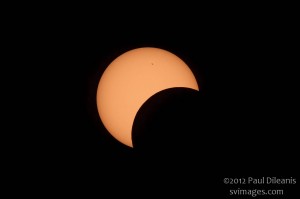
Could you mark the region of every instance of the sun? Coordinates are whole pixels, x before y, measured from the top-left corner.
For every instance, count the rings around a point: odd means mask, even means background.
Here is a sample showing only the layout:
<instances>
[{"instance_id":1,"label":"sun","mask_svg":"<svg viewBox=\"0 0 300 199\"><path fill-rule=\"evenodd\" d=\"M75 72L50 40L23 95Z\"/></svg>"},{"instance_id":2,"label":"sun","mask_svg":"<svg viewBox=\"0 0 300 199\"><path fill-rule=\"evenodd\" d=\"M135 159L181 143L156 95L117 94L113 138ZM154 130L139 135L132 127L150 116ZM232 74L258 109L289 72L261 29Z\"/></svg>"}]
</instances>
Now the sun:
<instances>
[{"instance_id":1,"label":"sun","mask_svg":"<svg viewBox=\"0 0 300 199\"><path fill-rule=\"evenodd\" d=\"M112 136L122 143L133 148L131 135L133 122L136 115L141 106L152 96L158 92L169 88L184 87L199 90L199 88L195 77L190 69L184 61L174 54L162 49L150 47L144 47L131 50L117 57L105 70L99 82L97 92L96 102L101 121Z\"/></svg>"}]
</instances>

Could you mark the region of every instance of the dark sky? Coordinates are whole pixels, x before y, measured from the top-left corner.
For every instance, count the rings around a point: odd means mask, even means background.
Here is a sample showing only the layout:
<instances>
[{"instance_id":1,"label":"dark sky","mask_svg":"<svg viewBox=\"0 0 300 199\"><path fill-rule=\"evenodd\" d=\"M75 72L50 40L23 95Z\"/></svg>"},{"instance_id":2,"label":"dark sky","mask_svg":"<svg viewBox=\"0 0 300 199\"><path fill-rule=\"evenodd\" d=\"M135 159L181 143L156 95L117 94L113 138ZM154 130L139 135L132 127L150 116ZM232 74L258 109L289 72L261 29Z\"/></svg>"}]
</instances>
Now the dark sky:
<instances>
[{"instance_id":1,"label":"dark sky","mask_svg":"<svg viewBox=\"0 0 300 199\"><path fill-rule=\"evenodd\" d=\"M181 10L147 9L134 12L123 10L116 15L114 11L104 12L105 8L92 10L65 8L60 11L61 17L53 19L54 13L35 25L40 33L36 38L36 62L41 67L32 69L35 73L29 85L43 85L32 90L33 99L26 99L31 108L25 110L34 113L32 131L34 143L39 147L32 149L37 157L43 157L41 165L48 169L48 174L53 175L59 184L63 181L76 187L93 184L101 183L110 179L112 184L127 183L128 178L135 180L135 185L147 183L151 178L162 187L166 184L181 187L182 184L190 184L189 176L196 181L194 192L202 188L210 191L213 186L222 185L222 177L229 176L269 175L293 177L296 166L296 157L295 119L292 114L295 109L295 74L292 70L295 64L288 24L276 17L248 13L206 12L202 9L195 11ZM154 150L152 155L142 158L129 148L121 144L109 135L101 123L97 113L95 100L97 85L102 73L111 61L121 54L131 49L146 46L161 48L174 53L187 63L195 75L200 87L200 93L183 95L174 91L165 95L175 95L169 106L160 113L153 113L151 122L147 123L150 129L155 129L156 135L171 131L182 134L184 142L182 146L166 144L169 148L160 148L165 154L172 154L169 159ZM146 106L156 108L155 100L160 100L159 96ZM145 191L158 188L144 185ZM184 124L190 127L185 132ZM97 188L92 191L97 192Z\"/></svg>"}]
</instances>

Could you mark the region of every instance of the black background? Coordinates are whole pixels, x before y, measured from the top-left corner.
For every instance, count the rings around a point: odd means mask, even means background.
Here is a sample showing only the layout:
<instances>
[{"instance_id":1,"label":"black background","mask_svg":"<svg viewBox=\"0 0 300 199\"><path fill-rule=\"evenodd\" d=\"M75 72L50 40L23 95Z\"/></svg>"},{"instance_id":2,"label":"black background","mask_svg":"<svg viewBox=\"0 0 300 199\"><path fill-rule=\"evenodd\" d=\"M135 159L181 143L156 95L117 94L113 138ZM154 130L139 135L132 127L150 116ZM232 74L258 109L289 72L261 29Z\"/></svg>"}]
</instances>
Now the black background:
<instances>
[{"instance_id":1,"label":"black background","mask_svg":"<svg viewBox=\"0 0 300 199\"><path fill-rule=\"evenodd\" d=\"M46 12L42 9L31 17L35 22L24 25L23 37L31 47L27 57L29 75L22 85L28 89L25 95L24 125L29 126L30 134L20 136L30 140L30 144L18 152L26 157L21 161L35 173L39 182L50 182L50 190L65 190L69 193L88 192L103 194L107 187L125 188L124 195L139 196L135 189L143 190L145 195L152 193L155 197L160 190L167 194L188 193L195 195L213 194L224 196L227 190L222 181L224 177L258 176L295 177L297 148L296 139L296 81L294 67L296 67L293 35L294 27L288 16L265 8L248 11L244 9L231 11L213 7L208 10L204 7L180 5L173 7L154 4L122 7L101 5L87 7L79 5L57 6L54 10ZM97 85L104 70L117 56L131 49L146 46L165 49L175 54L185 61L194 73L200 87L200 94L181 95L173 100L170 107L152 117L157 123L149 127L156 129L155 138L168 131L182 134L184 142L183 146L164 144L175 151L164 151L163 143L160 150L169 154L164 156L151 147L147 149L151 154L138 153L115 140L104 128L97 113L95 100ZM184 107L190 103L196 108L174 110L174 107ZM180 119L171 126L164 125L172 123L174 111ZM183 131L185 125L190 127L188 132ZM180 97L185 99L186 104L182 104ZM42 13L44 18L37 19Z\"/></svg>"}]
</instances>

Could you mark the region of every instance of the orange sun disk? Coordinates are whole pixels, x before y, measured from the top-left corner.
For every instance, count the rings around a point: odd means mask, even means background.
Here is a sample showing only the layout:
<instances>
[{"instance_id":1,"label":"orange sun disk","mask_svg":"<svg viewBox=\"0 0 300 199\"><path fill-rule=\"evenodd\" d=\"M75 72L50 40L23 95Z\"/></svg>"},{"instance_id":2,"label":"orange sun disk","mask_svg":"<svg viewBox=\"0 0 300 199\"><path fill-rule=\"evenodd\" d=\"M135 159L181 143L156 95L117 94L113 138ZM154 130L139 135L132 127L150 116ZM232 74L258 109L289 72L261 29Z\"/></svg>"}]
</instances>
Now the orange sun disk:
<instances>
[{"instance_id":1,"label":"orange sun disk","mask_svg":"<svg viewBox=\"0 0 300 199\"><path fill-rule=\"evenodd\" d=\"M96 99L98 111L101 119L105 127L113 137L122 143L133 148L131 136L132 126L136 115L141 106L152 96L158 92L169 88L184 87L199 90L197 82L190 68L177 56L167 51L161 49L148 47L131 50L117 57L107 68L104 72L99 82Z\"/></svg>"}]
</instances>

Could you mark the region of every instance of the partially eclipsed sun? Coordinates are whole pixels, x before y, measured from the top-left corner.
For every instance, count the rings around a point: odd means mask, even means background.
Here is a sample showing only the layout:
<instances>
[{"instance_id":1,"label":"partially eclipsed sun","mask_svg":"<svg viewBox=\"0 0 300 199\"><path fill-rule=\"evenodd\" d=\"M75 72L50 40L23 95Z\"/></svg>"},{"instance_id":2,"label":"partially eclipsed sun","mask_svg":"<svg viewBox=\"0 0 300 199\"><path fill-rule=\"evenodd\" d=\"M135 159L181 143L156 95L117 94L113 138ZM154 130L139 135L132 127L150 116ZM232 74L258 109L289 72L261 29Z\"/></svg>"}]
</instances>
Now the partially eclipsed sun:
<instances>
[{"instance_id":1,"label":"partially eclipsed sun","mask_svg":"<svg viewBox=\"0 0 300 199\"><path fill-rule=\"evenodd\" d=\"M104 72L99 82L97 93L97 106L100 117L105 127L110 133L115 138L122 143L133 148L131 132L135 116L142 105L152 96L158 92L169 88L184 87L199 90L197 82L192 72L186 64L177 56L167 51L161 49L148 47L131 50L117 57L107 68Z\"/></svg>"}]
</instances>

